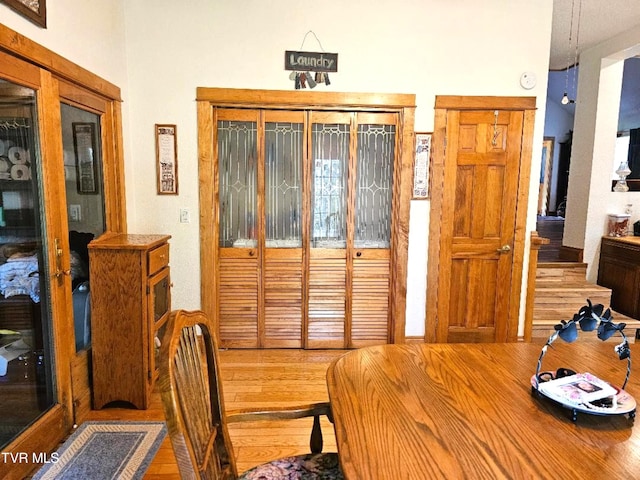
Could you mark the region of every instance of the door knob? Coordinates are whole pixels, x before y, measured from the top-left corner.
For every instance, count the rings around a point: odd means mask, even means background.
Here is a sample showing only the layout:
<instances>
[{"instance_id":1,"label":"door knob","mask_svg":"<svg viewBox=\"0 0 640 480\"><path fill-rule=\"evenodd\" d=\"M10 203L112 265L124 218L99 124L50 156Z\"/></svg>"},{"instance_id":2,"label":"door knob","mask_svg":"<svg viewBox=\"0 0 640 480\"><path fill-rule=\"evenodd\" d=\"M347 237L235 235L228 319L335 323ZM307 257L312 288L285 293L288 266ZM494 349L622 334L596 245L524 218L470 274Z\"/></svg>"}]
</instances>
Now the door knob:
<instances>
[{"instance_id":1,"label":"door knob","mask_svg":"<svg viewBox=\"0 0 640 480\"><path fill-rule=\"evenodd\" d=\"M58 279L65 275L70 275L70 269L63 269L62 263L63 255L63 251L60 245L60 239L55 237L54 242L54 250L56 261L56 269L53 275Z\"/></svg>"},{"instance_id":2,"label":"door knob","mask_svg":"<svg viewBox=\"0 0 640 480\"><path fill-rule=\"evenodd\" d=\"M503 254L501 253L506 253L510 252L511 248L509 245L503 245L503 246L497 249L497 252Z\"/></svg>"}]
</instances>

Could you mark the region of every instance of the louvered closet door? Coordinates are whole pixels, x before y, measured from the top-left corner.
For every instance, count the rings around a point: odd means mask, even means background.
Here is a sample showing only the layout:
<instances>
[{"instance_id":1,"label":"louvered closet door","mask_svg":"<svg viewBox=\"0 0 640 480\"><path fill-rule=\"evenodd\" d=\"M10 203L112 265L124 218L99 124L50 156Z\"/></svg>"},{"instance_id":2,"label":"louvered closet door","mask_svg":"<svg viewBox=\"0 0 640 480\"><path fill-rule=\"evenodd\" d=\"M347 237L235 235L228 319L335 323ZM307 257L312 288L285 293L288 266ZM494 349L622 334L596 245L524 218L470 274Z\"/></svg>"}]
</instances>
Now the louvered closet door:
<instances>
[{"instance_id":1,"label":"louvered closet door","mask_svg":"<svg viewBox=\"0 0 640 480\"><path fill-rule=\"evenodd\" d=\"M303 344L302 328L304 311L303 290L303 241L304 223L302 209L303 161L305 155L304 112L264 111L264 188L259 189L264 192L264 225L262 229L265 240L263 274L264 301L263 318L264 331L263 346L267 348L301 348Z\"/></svg>"},{"instance_id":2,"label":"louvered closet door","mask_svg":"<svg viewBox=\"0 0 640 480\"><path fill-rule=\"evenodd\" d=\"M350 250L352 256L350 339L349 347L358 347L387 343L389 338L390 297L391 266L390 259L394 163L396 156L396 114L380 114L360 113L356 115L357 125L357 141L356 170L352 187L355 197L353 246Z\"/></svg>"},{"instance_id":3,"label":"louvered closet door","mask_svg":"<svg viewBox=\"0 0 640 480\"><path fill-rule=\"evenodd\" d=\"M259 348L258 314L260 301L260 251L258 243L257 219L258 209L258 129L259 111L217 109L214 116L215 123L214 140L217 147L218 215L219 219L217 236L218 252L217 276L218 290L217 304L221 347Z\"/></svg>"},{"instance_id":4,"label":"louvered closet door","mask_svg":"<svg viewBox=\"0 0 640 480\"><path fill-rule=\"evenodd\" d=\"M349 224L347 206L347 182L350 165L351 131L351 114L312 112L310 116L311 130L310 179L311 186L310 237L308 276L307 348L344 348L346 341L345 337L348 307L347 284L347 241Z\"/></svg>"}]
</instances>

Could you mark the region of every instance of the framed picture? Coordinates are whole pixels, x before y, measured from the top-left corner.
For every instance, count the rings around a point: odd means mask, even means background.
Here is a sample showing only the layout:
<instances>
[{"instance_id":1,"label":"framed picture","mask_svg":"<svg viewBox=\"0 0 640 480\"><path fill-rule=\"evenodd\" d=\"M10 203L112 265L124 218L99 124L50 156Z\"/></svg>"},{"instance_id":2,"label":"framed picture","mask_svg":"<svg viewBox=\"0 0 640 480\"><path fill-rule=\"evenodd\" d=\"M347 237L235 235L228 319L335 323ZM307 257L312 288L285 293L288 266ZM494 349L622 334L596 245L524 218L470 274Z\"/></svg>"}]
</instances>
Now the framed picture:
<instances>
[{"instance_id":1,"label":"framed picture","mask_svg":"<svg viewBox=\"0 0 640 480\"><path fill-rule=\"evenodd\" d=\"M429 176L430 164L431 142L432 133L415 133L415 146L414 169L414 176L413 199L429 199Z\"/></svg>"},{"instance_id":2,"label":"framed picture","mask_svg":"<svg viewBox=\"0 0 640 480\"><path fill-rule=\"evenodd\" d=\"M177 150L177 133L176 125L155 124L156 148L157 189L157 194L178 194Z\"/></svg>"},{"instance_id":3,"label":"framed picture","mask_svg":"<svg viewBox=\"0 0 640 480\"><path fill-rule=\"evenodd\" d=\"M99 194L98 180L97 163L95 156L97 152L96 147L96 125L93 123L87 123L76 122L72 123L75 158L76 176L77 192L80 194Z\"/></svg>"},{"instance_id":4,"label":"framed picture","mask_svg":"<svg viewBox=\"0 0 640 480\"><path fill-rule=\"evenodd\" d=\"M36 24L46 29L46 0L0 0L3 3L22 15L26 17Z\"/></svg>"}]
</instances>

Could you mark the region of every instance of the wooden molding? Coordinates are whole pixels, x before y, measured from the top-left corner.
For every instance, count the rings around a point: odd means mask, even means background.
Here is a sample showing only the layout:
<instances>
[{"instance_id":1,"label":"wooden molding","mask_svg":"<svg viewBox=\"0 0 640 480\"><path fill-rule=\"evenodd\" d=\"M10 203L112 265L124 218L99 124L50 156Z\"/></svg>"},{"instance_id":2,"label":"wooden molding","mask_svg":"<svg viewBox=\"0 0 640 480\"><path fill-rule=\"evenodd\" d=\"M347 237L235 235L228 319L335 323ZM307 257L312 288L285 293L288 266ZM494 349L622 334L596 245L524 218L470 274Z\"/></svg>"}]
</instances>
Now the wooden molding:
<instances>
[{"instance_id":1,"label":"wooden molding","mask_svg":"<svg viewBox=\"0 0 640 480\"><path fill-rule=\"evenodd\" d=\"M436 96L435 107L437 109L471 110L482 109L517 110L536 110L536 97L515 97L481 96Z\"/></svg>"}]
</instances>

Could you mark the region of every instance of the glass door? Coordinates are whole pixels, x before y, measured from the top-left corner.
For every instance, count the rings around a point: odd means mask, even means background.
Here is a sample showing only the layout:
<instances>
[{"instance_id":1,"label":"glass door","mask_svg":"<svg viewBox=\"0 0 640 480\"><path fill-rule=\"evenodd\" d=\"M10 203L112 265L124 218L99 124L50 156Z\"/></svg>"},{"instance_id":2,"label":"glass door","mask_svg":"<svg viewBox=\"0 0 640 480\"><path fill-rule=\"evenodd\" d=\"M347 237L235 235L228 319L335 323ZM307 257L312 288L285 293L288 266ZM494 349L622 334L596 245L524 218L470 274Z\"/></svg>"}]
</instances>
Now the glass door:
<instances>
[{"instance_id":1,"label":"glass door","mask_svg":"<svg viewBox=\"0 0 640 480\"><path fill-rule=\"evenodd\" d=\"M0 412L0 444L3 448L56 403L56 381L53 371L55 357L51 339L51 312L49 275L50 267L47 263L46 225L41 192L42 179L41 160L39 145L37 91L0 78Z\"/></svg>"},{"instance_id":2,"label":"glass door","mask_svg":"<svg viewBox=\"0 0 640 480\"><path fill-rule=\"evenodd\" d=\"M219 264L218 268L219 302L217 302L220 339L222 347L239 348L258 348L260 335L258 321L260 298L260 266L261 262L258 227L258 130L259 112L252 110L217 109L215 113L217 120L215 132L219 162L218 169L218 213L219 223L217 235Z\"/></svg>"},{"instance_id":3,"label":"glass door","mask_svg":"<svg viewBox=\"0 0 640 480\"><path fill-rule=\"evenodd\" d=\"M310 158L310 240L308 278L308 305L306 341L308 348L344 348L349 306L347 268L347 242L353 222L348 220L348 176L352 168L350 164L351 127L352 117L351 113L335 112L314 112L310 114L311 131Z\"/></svg>"}]
</instances>

